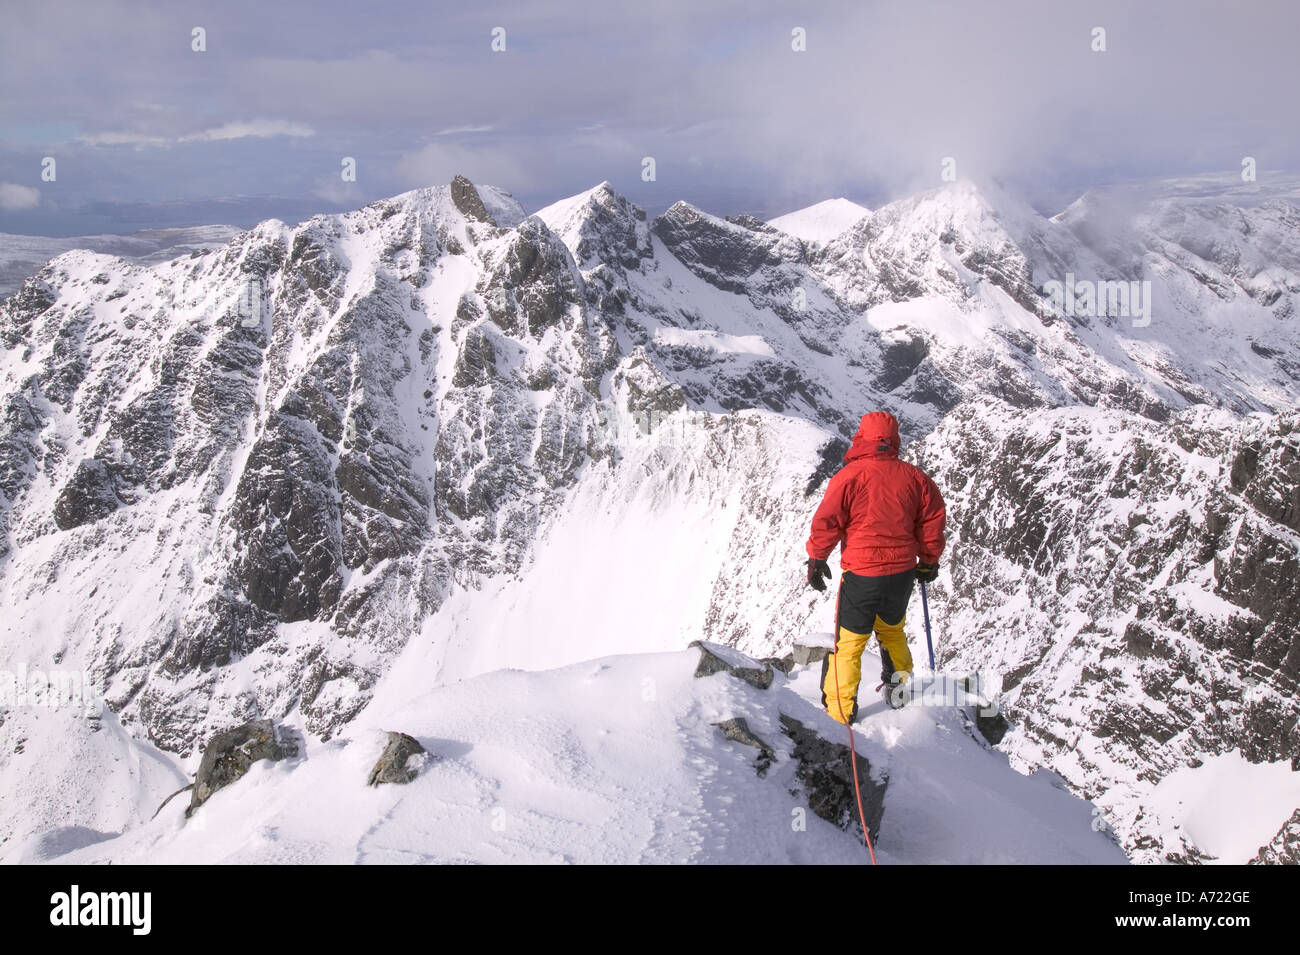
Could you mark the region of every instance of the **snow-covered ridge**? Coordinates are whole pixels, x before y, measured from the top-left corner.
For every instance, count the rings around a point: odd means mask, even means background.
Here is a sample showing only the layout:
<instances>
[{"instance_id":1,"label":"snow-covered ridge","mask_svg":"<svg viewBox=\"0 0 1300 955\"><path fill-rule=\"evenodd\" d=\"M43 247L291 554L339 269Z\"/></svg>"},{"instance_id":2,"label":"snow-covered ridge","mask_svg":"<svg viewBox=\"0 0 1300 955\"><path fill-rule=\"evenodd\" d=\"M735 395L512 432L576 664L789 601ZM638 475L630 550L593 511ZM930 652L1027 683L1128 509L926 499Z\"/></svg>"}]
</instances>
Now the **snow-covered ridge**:
<instances>
[{"instance_id":1,"label":"snow-covered ridge","mask_svg":"<svg viewBox=\"0 0 1300 955\"><path fill-rule=\"evenodd\" d=\"M210 226L157 229L125 235L100 235L59 238L6 234L0 234L0 296L8 296L18 290L24 280L35 272L48 260L66 251L77 249L86 249L149 263L161 261L198 250L207 250L224 245L241 230L231 226Z\"/></svg>"},{"instance_id":2,"label":"snow-covered ridge","mask_svg":"<svg viewBox=\"0 0 1300 955\"><path fill-rule=\"evenodd\" d=\"M134 816L121 836L88 827L59 827L10 850L6 861L56 861L60 863L597 863L862 864L867 858L855 816L846 812L833 822L814 811L784 719L792 718L836 747L844 747L843 728L819 710L816 667L800 667L764 691L723 672L694 679L698 650L606 657L547 672L503 671L431 690L399 666L379 687L373 704L341 735L280 762L260 762L186 818L184 799L158 806L185 775L178 760L173 780L141 786ZM875 850L879 863L990 863L1113 864L1125 861L1114 841L1095 827L1093 807L1068 793L1052 773L1021 776L970 732L963 708L921 707L893 714L878 702L858 732L857 750L869 763L863 785L884 789ZM392 726L411 734L425 750L409 783L367 787L366 776ZM739 719L769 752L727 737L717 724ZM143 769L169 757L136 743L127 762ZM89 799L87 778L73 790ZM963 793L955 813L952 789Z\"/></svg>"}]
</instances>

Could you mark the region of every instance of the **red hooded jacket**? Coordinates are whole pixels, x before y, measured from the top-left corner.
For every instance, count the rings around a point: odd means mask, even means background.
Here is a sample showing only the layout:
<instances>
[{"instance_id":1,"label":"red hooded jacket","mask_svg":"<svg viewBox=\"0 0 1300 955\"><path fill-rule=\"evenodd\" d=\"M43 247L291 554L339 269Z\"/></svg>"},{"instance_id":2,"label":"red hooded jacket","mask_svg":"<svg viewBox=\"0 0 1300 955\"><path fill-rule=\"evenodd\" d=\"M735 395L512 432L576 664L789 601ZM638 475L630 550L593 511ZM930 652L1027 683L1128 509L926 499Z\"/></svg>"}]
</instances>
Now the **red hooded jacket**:
<instances>
[{"instance_id":1,"label":"red hooded jacket","mask_svg":"<svg viewBox=\"0 0 1300 955\"><path fill-rule=\"evenodd\" d=\"M921 469L898 459L900 443L898 422L890 413L876 412L865 415L845 457L845 466L830 479L823 501L816 512L806 550L810 558L824 560L842 543L841 568L862 576L883 576L913 569L918 561L936 564L945 546L946 507L936 484Z\"/></svg>"}]
</instances>

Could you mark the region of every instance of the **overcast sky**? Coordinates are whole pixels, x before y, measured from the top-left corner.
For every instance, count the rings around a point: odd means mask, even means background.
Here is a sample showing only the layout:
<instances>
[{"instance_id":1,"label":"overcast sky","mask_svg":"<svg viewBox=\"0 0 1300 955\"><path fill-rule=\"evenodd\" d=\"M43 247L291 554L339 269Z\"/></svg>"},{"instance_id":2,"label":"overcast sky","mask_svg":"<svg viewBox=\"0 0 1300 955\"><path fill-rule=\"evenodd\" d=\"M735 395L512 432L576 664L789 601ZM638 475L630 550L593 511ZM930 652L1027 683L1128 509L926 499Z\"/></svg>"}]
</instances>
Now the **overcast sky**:
<instances>
[{"instance_id":1,"label":"overcast sky","mask_svg":"<svg viewBox=\"0 0 1300 955\"><path fill-rule=\"evenodd\" d=\"M1255 156L1261 171L1300 169L1299 3L1277 0L1150 2L810 2L706 0L443 2L364 0L179 2L0 0L0 232L71 234L219 221L243 225L271 216L294 220L465 175L511 190L529 210L607 180L654 214L681 197L719 214L747 211L768 217L824 198L843 195L870 206L939 184L942 158L954 157L959 176L995 176L1048 212L1093 185L1119 180L1239 170L1243 156ZM340 179L343 157L356 159L356 183ZM56 159L56 181L41 181L44 157ZM655 158L656 181L642 181L643 157ZM806 51L791 49L794 28L805 30ZM205 30L206 52L192 50L195 27ZM496 26L505 29L505 52L491 49ZM1095 27L1104 28L1106 50L1093 51Z\"/></svg>"}]
</instances>

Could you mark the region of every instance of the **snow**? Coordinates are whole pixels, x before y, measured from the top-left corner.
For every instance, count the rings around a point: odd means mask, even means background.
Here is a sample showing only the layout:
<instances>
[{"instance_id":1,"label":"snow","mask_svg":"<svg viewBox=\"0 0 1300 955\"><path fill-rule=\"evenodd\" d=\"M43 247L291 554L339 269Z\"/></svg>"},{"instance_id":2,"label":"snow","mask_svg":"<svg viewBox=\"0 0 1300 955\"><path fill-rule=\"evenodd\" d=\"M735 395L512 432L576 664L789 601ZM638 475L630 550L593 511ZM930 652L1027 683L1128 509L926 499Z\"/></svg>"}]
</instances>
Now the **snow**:
<instances>
[{"instance_id":1,"label":"snow","mask_svg":"<svg viewBox=\"0 0 1300 955\"><path fill-rule=\"evenodd\" d=\"M21 750L0 766L0 789L26 817L52 820L26 839L9 827L18 820L10 818L0 830L0 861L46 861L83 846L109 839L123 831L144 825L163 798L188 783L176 759L129 734L107 708L97 719L87 719L79 709L23 706L7 709L6 718L22 741ZM44 753L59 753L59 759L43 759Z\"/></svg>"},{"instance_id":2,"label":"snow","mask_svg":"<svg viewBox=\"0 0 1300 955\"><path fill-rule=\"evenodd\" d=\"M862 321L878 332L887 332L902 327L911 327L927 332L948 346L978 347L987 340L987 331L991 327L988 314L964 312L952 302L938 297L928 297L901 302L890 302L871 308Z\"/></svg>"},{"instance_id":3,"label":"snow","mask_svg":"<svg viewBox=\"0 0 1300 955\"><path fill-rule=\"evenodd\" d=\"M439 682L451 682L506 666L541 670L589 658L593 652L643 652L679 649L700 636L700 622L707 617L713 593L713 574L700 571L723 562L739 523L750 519L743 505L748 470L769 446L793 449L818 442L819 432L767 413L740 415L761 430L763 444L743 447L728 461L715 461L712 472L697 465L711 436L691 420L697 416L682 411L657 423L649 435L641 435L633 423L615 425L626 442L618 466L593 465L580 488L539 532L540 545L517 575L488 581L479 589L458 589L409 643L393 669L423 674L435 673ZM770 477L770 486L780 493L795 493L804 477L791 462Z\"/></svg>"},{"instance_id":4,"label":"snow","mask_svg":"<svg viewBox=\"0 0 1300 955\"><path fill-rule=\"evenodd\" d=\"M762 692L724 673L694 679L698 650L616 655L542 672L501 671L434 689L396 668L346 734L281 763L257 762L245 777L215 795L186 821L186 793L123 833L63 831L30 841L6 859L68 863L581 863L864 864L863 844L811 813L796 778L791 742L779 730L782 711L840 743L845 731L816 705L816 667L805 668ZM1023 777L965 732L962 711L948 707L917 707L895 713L873 705L856 741L876 777L889 777L877 857L880 863L1124 863L1123 855L1110 839L1090 828L1091 807L1043 775ZM431 752L410 784L367 788L364 781L391 728L410 733ZM778 755L762 779L754 771L755 749L726 740L712 724L740 716Z\"/></svg>"},{"instance_id":5,"label":"snow","mask_svg":"<svg viewBox=\"0 0 1300 955\"><path fill-rule=\"evenodd\" d=\"M867 208L842 197L826 200L767 221L769 225L809 242L827 243L872 213Z\"/></svg>"},{"instance_id":6,"label":"snow","mask_svg":"<svg viewBox=\"0 0 1300 955\"><path fill-rule=\"evenodd\" d=\"M710 329L698 330L660 327L655 330L654 341L662 345L704 348L718 353L772 356L774 351L763 337L755 335L728 335Z\"/></svg>"},{"instance_id":7,"label":"snow","mask_svg":"<svg viewBox=\"0 0 1300 955\"><path fill-rule=\"evenodd\" d=\"M1266 844L1300 806L1300 773L1293 771L1288 760L1271 763L1250 763L1239 750L1205 758L1200 766L1176 769L1157 784L1144 802L1171 825L1182 827L1195 844L1222 864L1245 864L1256 855L1260 846Z\"/></svg>"},{"instance_id":8,"label":"snow","mask_svg":"<svg viewBox=\"0 0 1300 955\"><path fill-rule=\"evenodd\" d=\"M475 187L486 210L496 224L502 228L512 228L518 225L526 216L524 209L510 193L503 189L489 185L480 185Z\"/></svg>"},{"instance_id":9,"label":"snow","mask_svg":"<svg viewBox=\"0 0 1300 955\"><path fill-rule=\"evenodd\" d=\"M572 196L557 201L537 211L533 216L542 222L564 243L576 260L580 259L578 252L580 238L588 217L597 207L615 203L619 198L607 180L596 186Z\"/></svg>"},{"instance_id":10,"label":"snow","mask_svg":"<svg viewBox=\"0 0 1300 955\"><path fill-rule=\"evenodd\" d=\"M213 225L206 226L150 230L124 235L106 234L59 238L0 233L0 297L7 296L17 290L23 279L39 270L43 263L69 250L86 249L147 263L157 263L189 253L195 249L206 250L223 246L242 231L232 226Z\"/></svg>"},{"instance_id":11,"label":"snow","mask_svg":"<svg viewBox=\"0 0 1300 955\"><path fill-rule=\"evenodd\" d=\"M542 221L557 235L562 233L566 225L572 221L582 210L588 204L610 188L610 184L606 181L592 188L552 203L536 211L533 215Z\"/></svg>"}]
</instances>

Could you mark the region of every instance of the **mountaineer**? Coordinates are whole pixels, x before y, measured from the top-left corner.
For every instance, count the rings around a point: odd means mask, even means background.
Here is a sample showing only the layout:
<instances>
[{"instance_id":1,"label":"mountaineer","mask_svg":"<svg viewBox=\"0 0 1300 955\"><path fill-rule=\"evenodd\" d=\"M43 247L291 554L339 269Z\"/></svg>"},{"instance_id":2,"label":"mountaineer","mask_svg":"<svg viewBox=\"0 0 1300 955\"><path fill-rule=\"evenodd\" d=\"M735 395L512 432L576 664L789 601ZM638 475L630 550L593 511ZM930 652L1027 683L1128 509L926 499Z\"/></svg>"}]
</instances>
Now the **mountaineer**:
<instances>
[{"instance_id":1,"label":"mountaineer","mask_svg":"<svg viewBox=\"0 0 1300 955\"><path fill-rule=\"evenodd\" d=\"M945 503L934 481L918 468L899 459L900 441L898 421L888 412L864 414L842 467L830 480L823 499L814 516L806 547L808 584L821 592L832 574L826 560L837 545L841 545L841 580L837 599L835 649L823 662L823 704L831 716L843 724L856 718L862 654L873 630L880 644L885 703L893 707L902 706L900 695L890 691L910 678L913 663L904 632L905 613L916 580L930 582L937 576L938 562L945 545Z\"/></svg>"}]
</instances>

